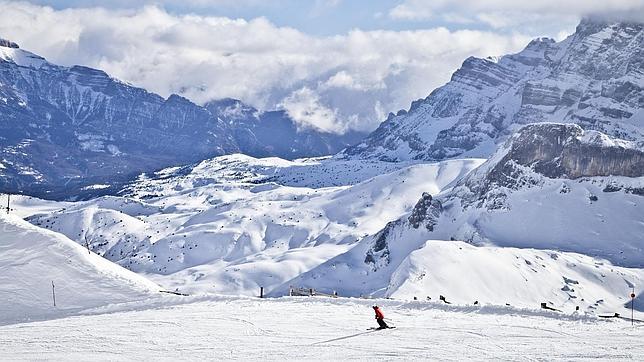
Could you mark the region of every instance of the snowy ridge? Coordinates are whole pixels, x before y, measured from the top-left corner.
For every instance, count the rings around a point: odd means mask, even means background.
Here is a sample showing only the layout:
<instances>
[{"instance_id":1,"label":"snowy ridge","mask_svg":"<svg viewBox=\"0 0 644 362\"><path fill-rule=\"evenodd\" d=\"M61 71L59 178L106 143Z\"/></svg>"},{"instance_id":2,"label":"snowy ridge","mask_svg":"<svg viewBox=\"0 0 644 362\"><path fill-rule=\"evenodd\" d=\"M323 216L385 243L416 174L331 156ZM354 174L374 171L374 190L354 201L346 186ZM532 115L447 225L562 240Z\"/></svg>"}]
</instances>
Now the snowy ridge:
<instances>
[{"instance_id":1,"label":"snowy ridge","mask_svg":"<svg viewBox=\"0 0 644 362\"><path fill-rule=\"evenodd\" d=\"M8 62L12 62L22 67L36 68L37 69L48 63L44 58L33 53L17 48L10 47L0 46L0 60Z\"/></svg>"},{"instance_id":2,"label":"snowy ridge","mask_svg":"<svg viewBox=\"0 0 644 362\"><path fill-rule=\"evenodd\" d=\"M145 299L149 298L159 291L159 286L141 276L124 269L95 254L90 254L80 245L59 234L36 227L14 216L0 215L0 276L0 324L35 319L57 317L93 307ZM53 307L52 290L52 281L54 282L56 295L56 307Z\"/></svg>"},{"instance_id":3,"label":"snowy ridge","mask_svg":"<svg viewBox=\"0 0 644 362\"><path fill-rule=\"evenodd\" d=\"M238 183L261 184L269 184L273 183L285 186L299 187L318 188L355 185L375 176L392 172L419 163L413 162L392 163L373 160L340 160L328 157L301 159L290 161L274 157L264 158L256 158L241 154L234 154L205 160L193 165L163 169L152 174L143 174L125 187L121 194L142 199L153 197L158 194L168 195L176 190L185 190L211 184Z\"/></svg>"}]
</instances>

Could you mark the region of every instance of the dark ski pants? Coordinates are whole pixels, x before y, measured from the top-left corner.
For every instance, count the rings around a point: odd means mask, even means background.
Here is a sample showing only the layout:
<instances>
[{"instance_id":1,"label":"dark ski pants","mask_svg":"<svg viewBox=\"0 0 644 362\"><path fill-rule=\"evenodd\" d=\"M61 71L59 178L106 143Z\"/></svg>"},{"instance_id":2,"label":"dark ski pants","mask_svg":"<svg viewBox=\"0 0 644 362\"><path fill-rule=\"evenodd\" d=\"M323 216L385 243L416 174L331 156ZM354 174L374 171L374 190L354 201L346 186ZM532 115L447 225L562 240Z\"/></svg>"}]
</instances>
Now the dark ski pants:
<instances>
[{"instance_id":1,"label":"dark ski pants","mask_svg":"<svg viewBox=\"0 0 644 362\"><path fill-rule=\"evenodd\" d=\"M376 319L378 324L379 324L380 328L388 328L388 325L385 323L383 319Z\"/></svg>"}]
</instances>

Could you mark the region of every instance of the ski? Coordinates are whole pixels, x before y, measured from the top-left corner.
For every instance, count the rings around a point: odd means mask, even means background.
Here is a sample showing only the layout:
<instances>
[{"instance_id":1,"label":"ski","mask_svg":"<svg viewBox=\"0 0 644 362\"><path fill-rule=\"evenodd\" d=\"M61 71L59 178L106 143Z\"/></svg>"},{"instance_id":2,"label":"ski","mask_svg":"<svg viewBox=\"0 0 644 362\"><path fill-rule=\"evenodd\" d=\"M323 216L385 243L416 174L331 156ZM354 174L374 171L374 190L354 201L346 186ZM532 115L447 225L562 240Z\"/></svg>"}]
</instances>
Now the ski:
<instances>
[{"instance_id":1,"label":"ski","mask_svg":"<svg viewBox=\"0 0 644 362\"><path fill-rule=\"evenodd\" d=\"M377 327L370 327L372 328L367 328L367 330L378 330L391 329L395 329L396 327L381 328Z\"/></svg>"}]
</instances>

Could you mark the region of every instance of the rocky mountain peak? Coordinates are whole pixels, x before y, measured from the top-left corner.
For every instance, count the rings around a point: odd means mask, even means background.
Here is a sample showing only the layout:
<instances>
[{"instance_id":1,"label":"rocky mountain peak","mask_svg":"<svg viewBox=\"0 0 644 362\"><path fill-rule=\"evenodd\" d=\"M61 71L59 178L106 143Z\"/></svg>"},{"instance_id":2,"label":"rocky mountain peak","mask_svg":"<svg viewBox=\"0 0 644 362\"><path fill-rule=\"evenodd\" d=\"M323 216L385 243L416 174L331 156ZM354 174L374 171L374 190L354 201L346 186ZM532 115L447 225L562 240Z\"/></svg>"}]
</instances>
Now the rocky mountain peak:
<instances>
[{"instance_id":1,"label":"rocky mountain peak","mask_svg":"<svg viewBox=\"0 0 644 362\"><path fill-rule=\"evenodd\" d=\"M361 143L344 151L344 156L394 161L416 159L433 161L456 157L489 157L495 148L522 125L541 122L574 123L587 130L597 130L610 136L635 141L644 141L644 126L641 121L644 107L644 24L631 22L614 22L586 17L577 28L577 32L560 42L547 38L539 38L532 41L520 52L496 58L481 59L474 57L467 58L446 85L436 89L426 98L413 102L409 111L392 115L375 131Z\"/></svg>"},{"instance_id":2,"label":"rocky mountain peak","mask_svg":"<svg viewBox=\"0 0 644 362\"><path fill-rule=\"evenodd\" d=\"M13 48L18 49L19 47L17 43L10 41L6 39L0 38L0 46L3 47Z\"/></svg>"},{"instance_id":3,"label":"rocky mountain peak","mask_svg":"<svg viewBox=\"0 0 644 362\"><path fill-rule=\"evenodd\" d=\"M554 39L546 37L540 37L542 38L537 38L530 41L524 50L541 50L547 48L557 42Z\"/></svg>"},{"instance_id":4,"label":"rocky mountain peak","mask_svg":"<svg viewBox=\"0 0 644 362\"><path fill-rule=\"evenodd\" d=\"M593 16L589 16L582 19L576 28L575 35L583 38L603 31L607 29L619 30L620 29L627 29L635 27L641 27L643 22L628 21L624 21L617 19L612 19L609 17Z\"/></svg>"}]
</instances>

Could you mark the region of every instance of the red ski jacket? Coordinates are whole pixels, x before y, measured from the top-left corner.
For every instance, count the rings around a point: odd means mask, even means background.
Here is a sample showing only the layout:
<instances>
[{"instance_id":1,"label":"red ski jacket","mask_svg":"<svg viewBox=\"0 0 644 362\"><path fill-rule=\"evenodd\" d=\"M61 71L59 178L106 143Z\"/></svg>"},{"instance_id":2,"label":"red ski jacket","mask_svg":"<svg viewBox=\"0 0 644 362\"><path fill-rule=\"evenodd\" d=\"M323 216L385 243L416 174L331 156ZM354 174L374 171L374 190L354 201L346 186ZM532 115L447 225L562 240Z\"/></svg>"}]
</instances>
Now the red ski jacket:
<instances>
[{"instance_id":1,"label":"red ski jacket","mask_svg":"<svg viewBox=\"0 0 644 362\"><path fill-rule=\"evenodd\" d=\"M378 308L376 308L374 309L375 313L375 318L378 319L384 319L384 315L380 309Z\"/></svg>"}]
</instances>

